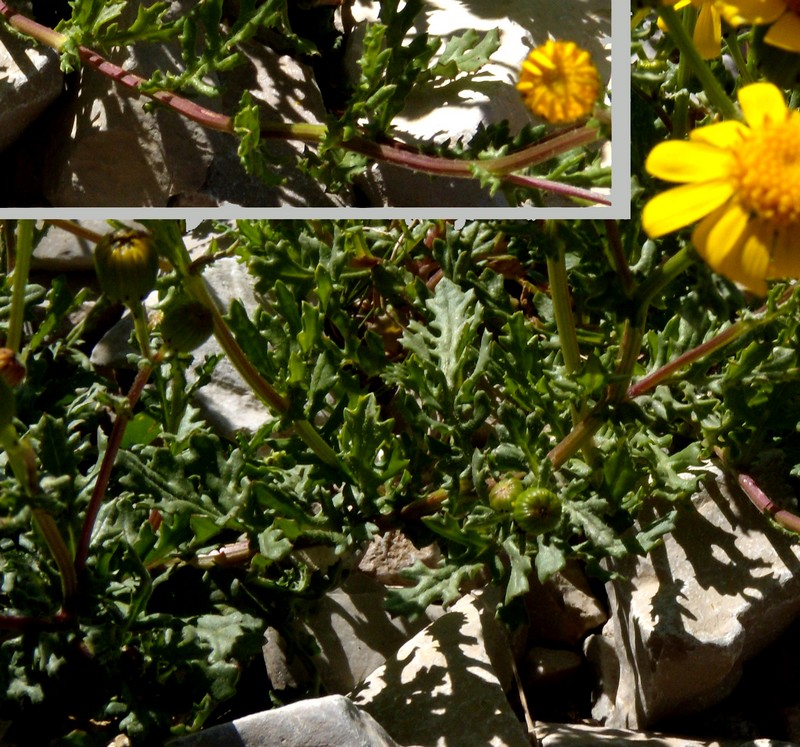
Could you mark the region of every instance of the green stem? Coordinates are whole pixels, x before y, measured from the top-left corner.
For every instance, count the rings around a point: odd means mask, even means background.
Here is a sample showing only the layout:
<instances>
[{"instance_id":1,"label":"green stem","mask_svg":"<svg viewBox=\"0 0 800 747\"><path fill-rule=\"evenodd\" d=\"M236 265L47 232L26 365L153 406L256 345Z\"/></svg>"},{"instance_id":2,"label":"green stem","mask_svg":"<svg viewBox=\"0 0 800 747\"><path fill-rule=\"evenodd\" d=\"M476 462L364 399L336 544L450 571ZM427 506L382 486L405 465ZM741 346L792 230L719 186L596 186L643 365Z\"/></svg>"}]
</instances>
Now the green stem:
<instances>
[{"instance_id":1,"label":"green stem","mask_svg":"<svg viewBox=\"0 0 800 747\"><path fill-rule=\"evenodd\" d=\"M605 421L604 415L608 406L622 402L627 397L631 379L640 350L644 332L647 312L654 297L662 291L665 286L693 263L694 257L689 249L683 248L665 262L648 281L642 284L635 295L637 305L635 314L626 322L615 371L612 380L595 408L582 419L547 455L556 470L579 450L584 448L590 443L593 436Z\"/></svg>"},{"instance_id":2,"label":"green stem","mask_svg":"<svg viewBox=\"0 0 800 747\"><path fill-rule=\"evenodd\" d=\"M152 352L149 339L149 331L146 310L142 301L138 300L130 304L129 309L134 322L134 327L138 343L145 361L152 359Z\"/></svg>"},{"instance_id":3,"label":"green stem","mask_svg":"<svg viewBox=\"0 0 800 747\"><path fill-rule=\"evenodd\" d=\"M616 220L608 219L603 221L611 252L614 268L618 275L625 295L629 297L632 295L634 288L634 281L627 258L626 258L619 229L619 225Z\"/></svg>"},{"instance_id":4,"label":"green stem","mask_svg":"<svg viewBox=\"0 0 800 747\"><path fill-rule=\"evenodd\" d=\"M658 13L666 25L682 56L686 58L689 66L700 82L711 104L722 114L725 119L738 119L739 116L732 102L705 62L701 57L686 29L682 23L679 15L671 5L657 5Z\"/></svg>"},{"instance_id":5,"label":"green stem","mask_svg":"<svg viewBox=\"0 0 800 747\"><path fill-rule=\"evenodd\" d=\"M35 453L30 445L24 439L20 439L14 426L10 424L0 430L0 445L5 451L13 472L28 498L35 500L41 489L38 479ZM69 551L58 528L50 514L45 509L33 507L32 511L34 520L41 532L58 568L65 602L73 596L77 588L77 579Z\"/></svg>"},{"instance_id":6,"label":"green stem","mask_svg":"<svg viewBox=\"0 0 800 747\"><path fill-rule=\"evenodd\" d=\"M565 249L563 241L555 236L556 250L556 256L547 256L547 265L551 296L560 346L567 374L573 374L580 366L580 354L567 276L565 260Z\"/></svg>"},{"instance_id":7,"label":"green stem","mask_svg":"<svg viewBox=\"0 0 800 747\"><path fill-rule=\"evenodd\" d=\"M725 35L726 45L737 68L742 85L750 84L754 80L742 53L738 37L738 30L734 29L729 29Z\"/></svg>"},{"instance_id":8,"label":"green stem","mask_svg":"<svg viewBox=\"0 0 800 747\"><path fill-rule=\"evenodd\" d=\"M22 339L22 332L24 317L25 292L28 281L33 250L34 220L19 220L17 225L16 252L10 313L8 327L8 333L5 346L16 353L20 350Z\"/></svg>"},{"instance_id":9,"label":"green stem","mask_svg":"<svg viewBox=\"0 0 800 747\"><path fill-rule=\"evenodd\" d=\"M196 300L211 310L214 335L231 363L254 392L268 407L282 416L288 415L289 403L270 383L265 380L243 351L234 337L201 276L190 272L184 276L184 289ZM301 419L294 422L293 426L297 433L309 447L323 462L338 469L343 469L337 454L324 440L310 422Z\"/></svg>"}]
</instances>

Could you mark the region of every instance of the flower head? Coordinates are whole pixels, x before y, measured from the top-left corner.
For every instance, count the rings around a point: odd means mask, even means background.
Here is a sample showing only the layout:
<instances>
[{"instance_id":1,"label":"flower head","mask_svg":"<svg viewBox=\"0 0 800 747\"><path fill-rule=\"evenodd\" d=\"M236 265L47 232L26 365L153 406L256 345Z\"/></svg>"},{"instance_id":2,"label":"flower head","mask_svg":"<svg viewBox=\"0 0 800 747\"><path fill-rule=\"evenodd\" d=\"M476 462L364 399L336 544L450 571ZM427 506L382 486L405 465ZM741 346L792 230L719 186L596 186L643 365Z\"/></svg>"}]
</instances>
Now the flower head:
<instances>
[{"instance_id":1,"label":"flower head","mask_svg":"<svg viewBox=\"0 0 800 747\"><path fill-rule=\"evenodd\" d=\"M521 93L526 106L535 114L552 123L566 123L582 118L591 112L598 98L600 87L599 75L588 52L577 46L574 42L550 39L543 45L533 49L523 63L517 90Z\"/></svg>"},{"instance_id":2,"label":"flower head","mask_svg":"<svg viewBox=\"0 0 800 747\"><path fill-rule=\"evenodd\" d=\"M800 0L736 0L735 2L723 3L722 14L726 21L735 26L743 24L772 24L763 40L768 44L793 52L800 52Z\"/></svg>"},{"instance_id":3,"label":"flower head","mask_svg":"<svg viewBox=\"0 0 800 747\"><path fill-rule=\"evenodd\" d=\"M714 270L758 293L765 294L767 278L800 277L800 112L787 109L781 90L769 83L756 83L741 88L738 96L746 124L736 121L719 122L693 131L688 141L670 141L657 145L648 156L645 167L650 174L671 182L684 183L652 198L645 206L642 215L643 228L652 237L657 237L699 220L691 238L698 251Z\"/></svg>"}]
</instances>

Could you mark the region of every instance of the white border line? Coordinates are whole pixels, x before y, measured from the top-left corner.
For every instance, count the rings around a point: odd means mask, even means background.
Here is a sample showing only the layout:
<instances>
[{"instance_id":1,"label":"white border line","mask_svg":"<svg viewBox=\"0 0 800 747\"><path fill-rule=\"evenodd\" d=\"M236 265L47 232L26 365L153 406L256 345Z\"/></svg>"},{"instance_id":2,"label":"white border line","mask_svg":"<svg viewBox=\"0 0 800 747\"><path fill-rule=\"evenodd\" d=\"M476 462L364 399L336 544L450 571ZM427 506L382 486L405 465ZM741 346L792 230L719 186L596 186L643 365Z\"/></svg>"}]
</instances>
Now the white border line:
<instances>
[{"instance_id":1,"label":"white border line","mask_svg":"<svg viewBox=\"0 0 800 747\"><path fill-rule=\"evenodd\" d=\"M260 219L303 219L316 218L373 220L438 218L477 220L502 219L532 220L553 218L564 219L629 219L631 208L630 144L631 134L631 77L630 0L609 0L611 7L611 42L612 98L611 115L613 132L611 206L541 208L536 207L481 208L475 207L439 207L345 208L303 207L250 208L236 206L213 208L99 208L0 208L0 218L100 219L129 220L142 219L184 219L193 223L203 220Z\"/></svg>"}]
</instances>

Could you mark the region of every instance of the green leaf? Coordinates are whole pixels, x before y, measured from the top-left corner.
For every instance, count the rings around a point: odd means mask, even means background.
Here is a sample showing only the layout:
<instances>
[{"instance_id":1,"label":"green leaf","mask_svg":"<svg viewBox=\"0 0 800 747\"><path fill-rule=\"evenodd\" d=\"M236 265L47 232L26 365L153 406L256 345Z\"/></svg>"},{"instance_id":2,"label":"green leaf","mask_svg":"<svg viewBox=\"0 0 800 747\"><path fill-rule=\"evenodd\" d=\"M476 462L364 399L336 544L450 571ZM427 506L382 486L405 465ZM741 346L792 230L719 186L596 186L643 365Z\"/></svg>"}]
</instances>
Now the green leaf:
<instances>
[{"instance_id":1,"label":"green leaf","mask_svg":"<svg viewBox=\"0 0 800 747\"><path fill-rule=\"evenodd\" d=\"M535 559L538 580L543 583L555 574L563 569L566 563L566 558L563 550L555 544L548 542L545 535L538 535L537 540L538 548Z\"/></svg>"},{"instance_id":2,"label":"green leaf","mask_svg":"<svg viewBox=\"0 0 800 747\"><path fill-rule=\"evenodd\" d=\"M500 47L500 34L499 29L492 29L482 36L475 29L469 29L461 35L452 37L447 43L433 68L434 74L450 79L462 72L472 73L477 71L487 63L489 58Z\"/></svg>"},{"instance_id":3,"label":"green leaf","mask_svg":"<svg viewBox=\"0 0 800 747\"><path fill-rule=\"evenodd\" d=\"M414 586L408 588L390 589L386 601L386 608L390 613L403 615L413 620L423 614L428 606L435 602L440 602L446 607L461 597L461 585L479 575L484 569L484 565L480 563L466 564L446 563L433 570L418 560L414 565L400 572L403 577L417 582Z\"/></svg>"},{"instance_id":4,"label":"green leaf","mask_svg":"<svg viewBox=\"0 0 800 747\"><path fill-rule=\"evenodd\" d=\"M475 294L473 290L464 291L446 277L437 284L433 297L426 302L430 317L426 325L415 320L410 322L401 339L403 346L426 364L427 369L440 375L450 392L457 390L462 382L464 369L469 359L465 354L470 344L474 341L482 319L482 306L475 301Z\"/></svg>"},{"instance_id":5,"label":"green leaf","mask_svg":"<svg viewBox=\"0 0 800 747\"><path fill-rule=\"evenodd\" d=\"M515 537L509 537L504 541L502 545L508 555L510 563L510 573L505 596L504 603L509 604L514 598L522 595L528 592L530 588L529 579L532 569L531 559L525 554L521 553Z\"/></svg>"}]
</instances>

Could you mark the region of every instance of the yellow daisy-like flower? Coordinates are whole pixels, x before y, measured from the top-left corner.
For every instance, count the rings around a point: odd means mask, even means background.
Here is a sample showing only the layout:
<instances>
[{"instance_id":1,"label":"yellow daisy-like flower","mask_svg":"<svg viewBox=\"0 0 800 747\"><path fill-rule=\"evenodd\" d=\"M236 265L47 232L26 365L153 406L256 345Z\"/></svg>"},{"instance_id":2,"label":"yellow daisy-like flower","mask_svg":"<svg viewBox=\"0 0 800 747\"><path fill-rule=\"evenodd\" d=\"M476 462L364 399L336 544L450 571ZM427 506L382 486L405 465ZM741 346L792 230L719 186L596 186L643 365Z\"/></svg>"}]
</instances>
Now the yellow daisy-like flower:
<instances>
[{"instance_id":1,"label":"yellow daisy-like flower","mask_svg":"<svg viewBox=\"0 0 800 747\"><path fill-rule=\"evenodd\" d=\"M782 92L771 83L756 83L741 88L738 97L746 124L738 121L724 121L691 131L688 141L669 141L657 145L648 156L645 167L649 173L661 179L682 184L652 198L644 207L642 221L645 231L654 238L701 220L692 233L693 245L715 271L759 294L766 293L766 279L800 277L800 111L787 109Z\"/></svg>"},{"instance_id":2,"label":"yellow daisy-like flower","mask_svg":"<svg viewBox=\"0 0 800 747\"><path fill-rule=\"evenodd\" d=\"M566 123L585 117L592 111L600 92L600 78L589 53L570 41L551 40L531 51L523 63L517 90L521 93L526 106L535 114L552 123Z\"/></svg>"},{"instance_id":3,"label":"yellow daisy-like flower","mask_svg":"<svg viewBox=\"0 0 800 747\"><path fill-rule=\"evenodd\" d=\"M737 1L723 4L727 7L722 9L723 18L732 25L737 26L743 24L772 24L764 38L765 43L793 52L800 52L800 0L735 0Z\"/></svg>"},{"instance_id":4,"label":"yellow daisy-like flower","mask_svg":"<svg viewBox=\"0 0 800 747\"><path fill-rule=\"evenodd\" d=\"M703 59L713 59L721 56L721 8L726 4L717 0L665 0L665 4L674 5L675 9L679 10L691 4L699 11L693 34L693 41ZM665 28L659 18L659 27Z\"/></svg>"}]
</instances>

